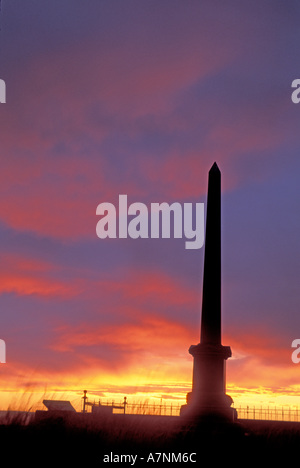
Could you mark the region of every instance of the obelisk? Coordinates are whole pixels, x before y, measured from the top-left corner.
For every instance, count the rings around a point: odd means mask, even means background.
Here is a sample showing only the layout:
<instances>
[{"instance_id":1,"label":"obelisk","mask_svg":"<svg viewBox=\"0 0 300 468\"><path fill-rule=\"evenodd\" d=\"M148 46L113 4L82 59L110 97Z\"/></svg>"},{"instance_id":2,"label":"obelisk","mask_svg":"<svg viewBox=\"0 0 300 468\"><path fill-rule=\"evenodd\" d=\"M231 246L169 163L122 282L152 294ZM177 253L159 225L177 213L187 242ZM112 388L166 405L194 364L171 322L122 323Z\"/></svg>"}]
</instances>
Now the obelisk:
<instances>
[{"instance_id":1,"label":"obelisk","mask_svg":"<svg viewBox=\"0 0 300 468\"><path fill-rule=\"evenodd\" d=\"M235 415L235 410L231 408L232 400L225 392L225 362L231 355L230 347L221 345L221 173L215 162L209 171L207 204L206 227L204 265L200 344L189 347L189 353L194 357L192 392L188 394L186 407L182 408L182 413L197 417L204 417L228 419L233 420Z\"/></svg>"}]
</instances>

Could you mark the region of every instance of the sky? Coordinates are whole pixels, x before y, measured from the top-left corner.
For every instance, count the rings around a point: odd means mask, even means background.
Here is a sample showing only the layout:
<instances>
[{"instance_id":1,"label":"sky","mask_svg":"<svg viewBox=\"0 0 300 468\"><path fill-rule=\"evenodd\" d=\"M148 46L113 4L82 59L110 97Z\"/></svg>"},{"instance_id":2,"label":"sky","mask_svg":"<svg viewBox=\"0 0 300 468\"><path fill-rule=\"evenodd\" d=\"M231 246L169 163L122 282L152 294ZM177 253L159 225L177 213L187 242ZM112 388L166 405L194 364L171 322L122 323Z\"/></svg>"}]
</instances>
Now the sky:
<instances>
[{"instance_id":1,"label":"sky","mask_svg":"<svg viewBox=\"0 0 300 468\"><path fill-rule=\"evenodd\" d=\"M232 348L232 358L227 361L227 391L237 405L300 405L300 366L291 361L293 339L300 339L300 251L299 247L300 221L300 106L291 102L292 81L299 78L299 1L267 1L125 0L50 0L2 0L0 18L0 78L6 82L6 103L0 103L0 337L6 344L6 363L0 364L0 408L37 405L45 395L71 400L79 408L84 388L92 398L164 401L183 404L192 383L192 357L188 352L189 345L199 343L204 249L185 250L185 239L99 239L96 234L96 206L105 202L118 206L118 196L125 193L131 203L206 203L208 171L216 160L222 174L222 343Z\"/></svg>"}]
</instances>

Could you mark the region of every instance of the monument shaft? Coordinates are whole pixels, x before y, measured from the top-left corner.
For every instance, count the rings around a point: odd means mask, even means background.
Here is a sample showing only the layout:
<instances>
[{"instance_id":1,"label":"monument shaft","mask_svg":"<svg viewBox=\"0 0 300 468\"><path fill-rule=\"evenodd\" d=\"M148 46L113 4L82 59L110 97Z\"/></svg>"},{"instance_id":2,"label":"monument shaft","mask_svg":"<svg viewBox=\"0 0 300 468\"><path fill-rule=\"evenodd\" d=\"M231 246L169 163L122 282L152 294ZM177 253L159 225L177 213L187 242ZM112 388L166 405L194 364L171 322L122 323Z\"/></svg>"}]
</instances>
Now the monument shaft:
<instances>
[{"instance_id":1,"label":"monument shaft","mask_svg":"<svg viewBox=\"0 0 300 468\"><path fill-rule=\"evenodd\" d=\"M205 248L203 285L202 308L201 331L201 343L221 344L221 175L218 167L215 162L209 173L207 204Z\"/></svg>"}]
</instances>

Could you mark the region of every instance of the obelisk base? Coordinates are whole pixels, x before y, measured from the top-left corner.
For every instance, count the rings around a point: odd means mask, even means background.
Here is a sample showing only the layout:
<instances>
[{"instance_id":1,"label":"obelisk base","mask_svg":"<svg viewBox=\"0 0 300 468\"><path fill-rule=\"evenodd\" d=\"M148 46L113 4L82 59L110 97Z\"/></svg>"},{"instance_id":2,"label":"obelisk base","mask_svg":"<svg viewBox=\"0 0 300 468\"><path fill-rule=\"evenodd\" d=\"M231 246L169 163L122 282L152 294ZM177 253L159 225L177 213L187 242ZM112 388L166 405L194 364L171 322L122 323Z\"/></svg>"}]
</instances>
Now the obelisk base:
<instances>
[{"instance_id":1,"label":"obelisk base","mask_svg":"<svg viewBox=\"0 0 300 468\"><path fill-rule=\"evenodd\" d=\"M235 422L237 419L237 414L236 409L231 407L229 402L229 405L223 404L224 405L216 404L215 406L197 405L189 402L189 393L187 399L187 404L182 406L180 410L180 416L194 423L205 422L213 422L222 423Z\"/></svg>"},{"instance_id":2,"label":"obelisk base","mask_svg":"<svg viewBox=\"0 0 300 468\"><path fill-rule=\"evenodd\" d=\"M195 419L234 421L236 418L236 410L231 407L233 401L230 396L225 394L225 362L231 355L231 351L230 347L219 344L199 343L198 345L190 347L189 352L194 357L193 380L193 389L187 396L187 404L181 408L181 415L187 417Z\"/></svg>"}]
</instances>

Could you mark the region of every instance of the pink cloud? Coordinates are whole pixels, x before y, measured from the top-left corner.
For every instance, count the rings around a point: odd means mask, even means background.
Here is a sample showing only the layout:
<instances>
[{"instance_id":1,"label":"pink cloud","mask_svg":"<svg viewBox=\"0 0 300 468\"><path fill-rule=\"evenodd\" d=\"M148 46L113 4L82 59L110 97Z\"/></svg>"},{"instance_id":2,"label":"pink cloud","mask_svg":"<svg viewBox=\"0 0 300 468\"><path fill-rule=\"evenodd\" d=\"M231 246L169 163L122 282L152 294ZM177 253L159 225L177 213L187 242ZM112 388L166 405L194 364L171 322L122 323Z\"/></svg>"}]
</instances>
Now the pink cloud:
<instances>
[{"instance_id":1,"label":"pink cloud","mask_svg":"<svg viewBox=\"0 0 300 468\"><path fill-rule=\"evenodd\" d=\"M239 47L234 50L226 43L217 46L210 42L208 47L189 47L193 32L188 31L180 40L180 48L175 43L167 43L160 49L155 46L156 42L138 43L113 43L99 50L92 41L75 49L72 45L32 59L22 77L22 89L16 89L16 102L7 108L5 118L1 128L2 166L0 181L5 194L0 200L0 218L12 228L64 239L92 238L95 234L95 208L102 201L110 201L123 191L145 196L145 190L152 190L172 199L203 196L206 192L207 172L215 159L226 174L223 183L224 190L231 189L247 176L248 158L237 175L234 165L247 152L276 149L286 137L286 132L274 132L274 125L278 125L274 113L281 115L286 109L287 103L278 100L271 107L264 102L258 106L245 101L243 105L222 110L218 101L205 97L199 103L200 111L194 112L197 104L179 113L177 109L180 93L223 69L240 53ZM119 173L118 164L100 150L102 143L117 132L134 141L142 137L141 117L154 117L156 127L171 141L162 158L158 159L144 149L134 160L127 172ZM183 134L184 138L195 137L193 149L177 146L177 134ZM200 143L196 137L202 126L206 130ZM129 148L119 148L126 158L130 158ZM55 155L55 147L63 145L62 154ZM200 39L205 41L207 32L199 32ZM214 122L206 116L214 114ZM122 145L123 139L118 143L114 140L115 145ZM230 119L225 114L231 110ZM95 107L97 116L92 117Z\"/></svg>"},{"instance_id":2,"label":"pink cloud","mask_svg":"<svg viewBox=\"0 0 300 468\"><path fill-rule=\"evenodd\" d=\"M186 286L170 276L160 271L138 270L133 271L127 271L125 276L121 270L112 278L108 280L100 280L98 284L93 286L94 292L101 288L106 294L113 295L119 293L129 304L143 303L148 304L154 301L156 303L175 305L187 305L196 304L198 299L198 294L193 289Z\"/></svg>"},{"instance_id":3,"label":"pink cloud","mask_svg":"<svg viewBox=\"0 0 300 468\"><path fill-rule=\"evenodd\" d=\"M149 352L149 347L154 349L152 352L162 355L172 353L177 346L179 350L183 343L191 341L192 337L192 332L181 324L153 315L142 315L140 319L139 323L117 324L108 326L102 325L93 326L85 324L81 324L75 328L66 326L62 326L57 329L58 338L52 346L55 350L64 352L74 350L79 346L87 347L102 344L112 345L120 350L118 351L126 350L131 353L139 351L144 352Z\"/></svg>"},{"instance_id":4,"label":"pink cloud","mask_svg":"<svg viewBox=\"0 0 300 468\"><path fill-rule=\"evenodd\" d=\"M248 327L247 331L236 329L231 331L230 335L224 336L223 343L230 344L234 358L227 360L228 377L228 381L237 385L250 388L255 387L260 387L273 388L274 392L279 387L285 387L297 384L299 371L296 365L292 363L291 356L292 352L291 343L285 340L281 334L269 329L252 330Z\"/></svg>"},{"instance_id":5,"label":"pink cloud","mask_svg":"<svg viewBox=\"0 0 300 468\"><path fill-rule=\"evenodd\" d=\"M56 280L53 274L58 271L59 267L44 261L27 257L18 256L13 254L1 254L0 261L1 261L0 284L0 293L11 292L21 295L29 295L34 294L44 296L71 297L78 294L80 290L80 281L76 280L71 283L66 280Z\"/></svg>"}]
</instances>

